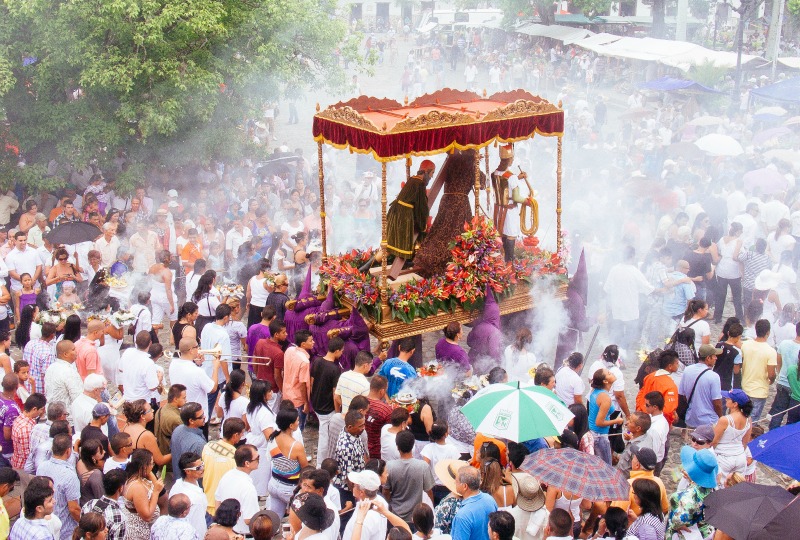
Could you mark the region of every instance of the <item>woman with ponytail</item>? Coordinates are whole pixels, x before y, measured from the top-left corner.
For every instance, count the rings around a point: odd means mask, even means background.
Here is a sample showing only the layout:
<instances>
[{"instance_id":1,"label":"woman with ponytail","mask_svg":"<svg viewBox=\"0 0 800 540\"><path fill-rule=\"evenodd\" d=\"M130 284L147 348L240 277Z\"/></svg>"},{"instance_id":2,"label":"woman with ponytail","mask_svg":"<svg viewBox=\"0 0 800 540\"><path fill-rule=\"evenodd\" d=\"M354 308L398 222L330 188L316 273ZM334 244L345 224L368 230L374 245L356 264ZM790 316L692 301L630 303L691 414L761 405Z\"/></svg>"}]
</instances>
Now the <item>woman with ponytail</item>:
<instances>
[{"instance_id":1,"label":"woman with ponytail","mask_svg":"<svg viewBox=\"0 0 800 540\"><path fill-rule=\"evenodd\" d=\"M223 398L222 407L224 415L223 421L233 417L239 418L245 421L246 412L249 400L244 394L245 389L246 375L241 369L234 369L229 375Z\"/></svg>"},{"instance_id":2,"label":"woman with ponytail","mask_svg":"<svg viewBox=\"0 0 800 540\"><path fill-rule=\"evenodd\" d=\"M106 520L103 514L95 512L87 512L82 515L77 527L73 531L72 540L105 540L107 536Z\"/></svg>"},{"instance_id":3,"label":"woman with ponytail","mask_svg":"<svg viewBox=\"0 0 800 540\"><path fill-rule=\"evenodd\" d=\"M299 412L293 408L281 408L276 415L277 429L270 434L267 448L271 459L272 475L268 484L268 490L270 494L270 509L280 516L284 515L286 508L299 480L301 469L308 465L304 446L293 437L293 432L299 428Z\"/></svg>"},{"instance_id":4,"label":"woman with ponytail","mask_svg":"<svg viewBox=\"0 0 800 540\"><path fill-rule=\"evenodd\" d=\"M698 352L701 345L710 343L710 337L711 335L709 323L705 320L708 315L709 309L707 302L701 299L695 298L688 302L686 310L678 325L678 329L690 327L694 332L695 337L694 344L694 350Z\"/></svg>"}]
</instances>

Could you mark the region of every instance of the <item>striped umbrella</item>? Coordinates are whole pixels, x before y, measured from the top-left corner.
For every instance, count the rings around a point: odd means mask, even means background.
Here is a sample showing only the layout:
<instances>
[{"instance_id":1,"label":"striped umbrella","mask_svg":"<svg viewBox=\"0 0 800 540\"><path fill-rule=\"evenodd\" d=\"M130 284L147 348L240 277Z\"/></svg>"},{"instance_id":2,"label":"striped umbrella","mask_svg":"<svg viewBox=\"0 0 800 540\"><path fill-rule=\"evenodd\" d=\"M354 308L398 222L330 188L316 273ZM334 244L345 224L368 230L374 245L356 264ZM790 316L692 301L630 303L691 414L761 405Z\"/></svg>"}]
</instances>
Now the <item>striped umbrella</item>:
<instances>
[{"instance_id":1,"label":"striped umbrella","mask_svg":"<svg viewBox=\"0 0 800 540\"><path fill-rule=\"evenodd\" d=\"M592 501L608 501L629 500L630 485L624 474L598 457L569 448L543 449L527 456L520 468L544 484L575 494Z\"/></svg>"},{"instance_id":2,"label":"striped umbrella","mask_svg":"<svg viewBox=\"0 0 800 540\"><path fill-rule=\"evenodd\" d=\"M461 411L473 426L476 432L517 442L521 442L543 437L560 435L574 416L558 397L551 391L543 387L514 382L490 385L479 392L475 397L462 407Z\"/></svg>"}]
</instances>

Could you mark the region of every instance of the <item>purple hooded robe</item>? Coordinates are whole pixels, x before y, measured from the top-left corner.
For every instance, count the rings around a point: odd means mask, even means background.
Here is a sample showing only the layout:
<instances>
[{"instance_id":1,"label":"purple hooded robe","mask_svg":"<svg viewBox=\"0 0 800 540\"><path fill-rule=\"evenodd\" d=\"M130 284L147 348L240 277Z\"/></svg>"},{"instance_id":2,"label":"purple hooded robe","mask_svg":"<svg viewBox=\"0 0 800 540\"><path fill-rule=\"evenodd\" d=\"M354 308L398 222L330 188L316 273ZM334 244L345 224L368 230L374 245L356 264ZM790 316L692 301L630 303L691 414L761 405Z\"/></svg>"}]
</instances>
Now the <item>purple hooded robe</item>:
<instances>
[{"instance_id":1,"label":"purple hooded robe","mask_svg":"<svg viewBox=\"0 0 800 540\"><path fill-rule=\"evenodd\" d=\"M327 297L317 308L310 311L315 314L315 322L311 325L310 330L314 339L314 347L312 351L312 358L316 356L324 356L327 352L329 340L327 332L338 325L341 316L337 314L331 315L330 312L335 312L334 291L332 287L329 287Z\"/></svg>"},{"instance_id":2,"label":"purple hooded robe","mask_svg":"<svg viewBox=\"0 0 800 540\"><path fill-rule=\"evenodd\" d=\"M366 323L357 309L352 309L348 320L338 322L335 327L341 328L339 335L345 342L343 353L339 360L339 365L343 372L353 369L355 357L361 351L370 351L369 329Z\"/></svg>"},{"instance_id":3,"label":"purple hooded robe","mask_svg":"<svg viewBox=\"0 0 800 540\"><path fill-rule=\"evenodd\" d=\"M472 329L467 338L467 343L470 348L469 355L470 360L473 364L479 358L485 356L489 357L498 362L502 359L502 333L500 329L500 310L493 293L487 285L485 305L483 313Z\"/></svg>"},{"instance_id":4,"label":"purple hooded robe","mask_svg":"<svg viewBox=\"0 0 800 540\"><path fill-rule=\"evenodd\" d=\"M287 311L284 316L284 321L286 325L287 335L287 339L289 343L294 343L295 333L299 330L308 330L309 326L304 322L304 317L310 313L321 304L320 300L312 293L311 288L312 268L309 266L303 286L297 297L297 301L293 309Z\"/></svg>"}]
</instances>

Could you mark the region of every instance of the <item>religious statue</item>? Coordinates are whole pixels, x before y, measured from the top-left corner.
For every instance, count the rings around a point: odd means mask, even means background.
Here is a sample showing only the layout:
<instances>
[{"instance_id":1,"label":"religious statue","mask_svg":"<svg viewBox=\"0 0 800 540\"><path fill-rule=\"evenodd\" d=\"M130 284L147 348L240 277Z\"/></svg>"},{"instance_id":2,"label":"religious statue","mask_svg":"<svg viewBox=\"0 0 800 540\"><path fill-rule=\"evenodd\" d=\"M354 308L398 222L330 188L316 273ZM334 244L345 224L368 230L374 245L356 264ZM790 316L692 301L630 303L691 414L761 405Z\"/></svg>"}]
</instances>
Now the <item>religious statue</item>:
<instances>
[{"instance_id":1,"label":"religious statue","mask_svg":"<svg viewBox=\"0 0 800 540\"><path fill-rule=\"evenodd\" d=\"M418 173L410 178L401 189L397 197L391 204L387 214L387 250L389 254L404 259L409 259L413 257L415 240L425 232L429 211L426 188L435 171L435 164L429 160L424 160L420 165Z\"/></svg>"}]
</instances>

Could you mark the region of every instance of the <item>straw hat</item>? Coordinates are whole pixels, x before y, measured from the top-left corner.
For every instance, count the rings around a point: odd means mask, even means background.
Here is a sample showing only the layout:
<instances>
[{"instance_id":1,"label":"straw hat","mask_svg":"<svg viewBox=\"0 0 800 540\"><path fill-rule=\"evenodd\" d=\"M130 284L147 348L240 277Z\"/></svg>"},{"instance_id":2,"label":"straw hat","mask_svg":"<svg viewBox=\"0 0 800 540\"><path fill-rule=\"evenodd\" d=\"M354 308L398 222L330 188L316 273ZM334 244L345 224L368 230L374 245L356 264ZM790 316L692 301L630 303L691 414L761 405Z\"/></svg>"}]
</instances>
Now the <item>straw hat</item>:
<instances>
[{"instance_id":1,"label":"straw hat","mask_svg":"<svg viewBox=\"0 0 800 540\"><path fill-rule=\"evenodd\" d=\"M469 466L468 462L461 460L449 459L438 461L434 469L437 477L448 490L452 493L456 493L456 475L460 467Z\"/></svg>"},{"instance_id":2,"label":"straw hat","mask_svg":"<svg viewBox=\"0 0 800 540\"><path fill-rule=\"evenodd\" d=\"M515 473L511 475L512 479L512 485L518 506L524 511L533 512L537 511L543 507L545 503L545 494L539 481L527 473Z\"/></svg>"}]
</instances>

